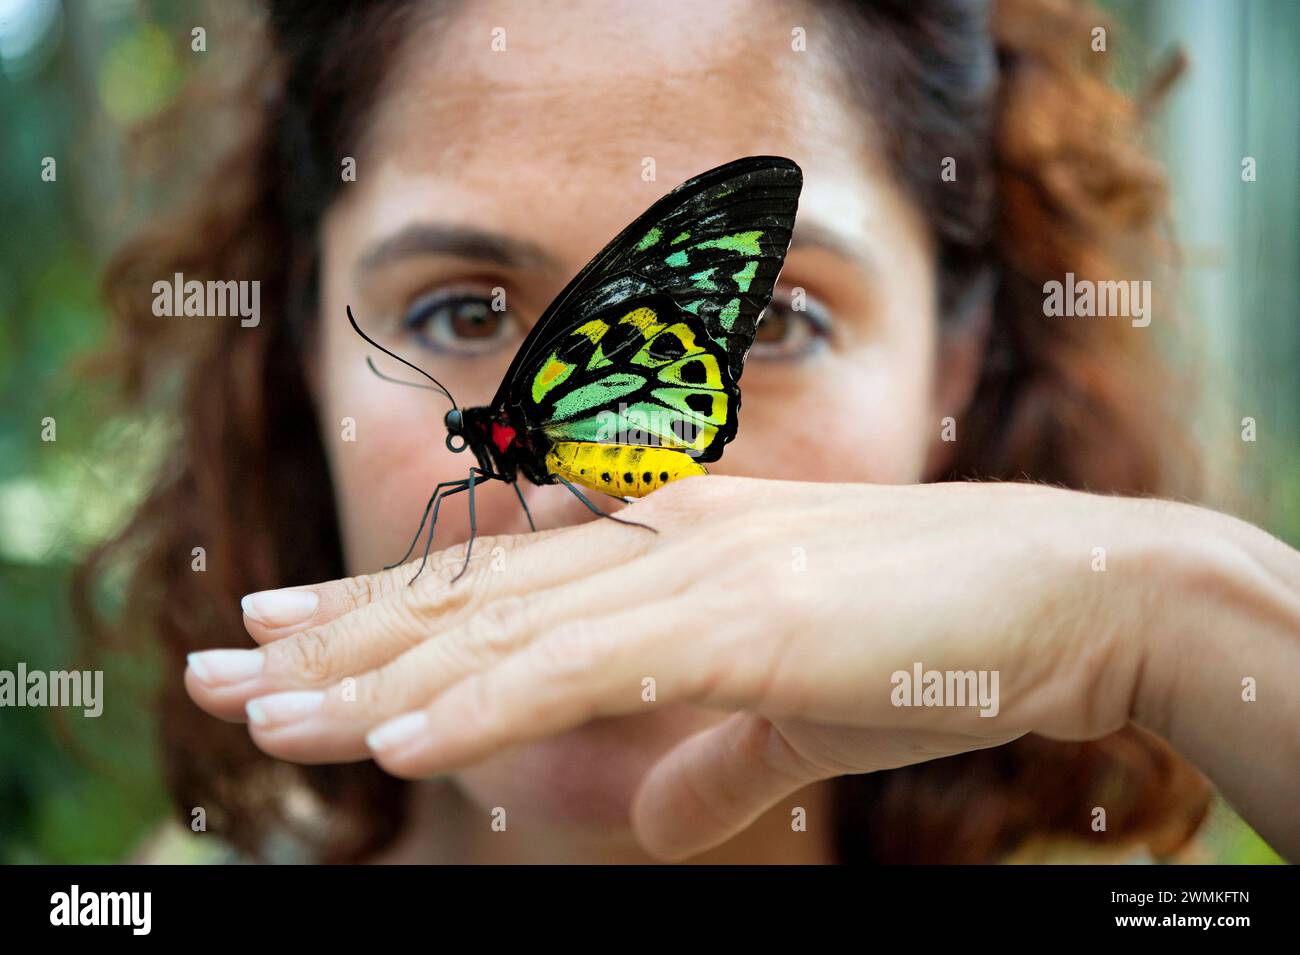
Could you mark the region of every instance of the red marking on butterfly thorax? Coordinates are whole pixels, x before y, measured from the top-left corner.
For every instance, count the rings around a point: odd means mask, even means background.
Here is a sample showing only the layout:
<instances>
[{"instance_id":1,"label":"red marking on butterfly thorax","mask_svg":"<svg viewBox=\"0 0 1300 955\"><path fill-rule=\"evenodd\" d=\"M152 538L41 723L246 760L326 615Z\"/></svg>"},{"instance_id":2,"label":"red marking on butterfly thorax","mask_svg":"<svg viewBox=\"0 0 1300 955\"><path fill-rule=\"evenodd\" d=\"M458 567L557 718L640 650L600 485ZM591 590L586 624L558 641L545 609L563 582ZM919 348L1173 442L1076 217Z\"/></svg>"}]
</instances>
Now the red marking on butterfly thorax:
<instances>
[{"instance_id":1,"label":"red marking on butterfly thorax","mask_svg":"<svg viewBox=\"0 0 1300 955\"><path fill-rule=\"evenodd\" d=\"M513 443L517 433L513 427L494 421L492 424L491 436L494 443L500 452L504 453L509 446Z\"/></svg>"}]
</instances>

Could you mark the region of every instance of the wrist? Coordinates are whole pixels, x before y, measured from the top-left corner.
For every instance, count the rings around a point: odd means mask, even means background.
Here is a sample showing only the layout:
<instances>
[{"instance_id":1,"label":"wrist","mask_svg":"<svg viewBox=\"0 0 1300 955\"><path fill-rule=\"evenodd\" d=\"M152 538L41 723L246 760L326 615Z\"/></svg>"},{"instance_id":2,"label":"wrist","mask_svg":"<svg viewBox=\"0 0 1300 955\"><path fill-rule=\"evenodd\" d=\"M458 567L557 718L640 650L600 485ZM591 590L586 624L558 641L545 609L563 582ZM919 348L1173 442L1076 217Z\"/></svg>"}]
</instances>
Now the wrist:
<instances>
[{"instance_id":1,"label":"wrist","mask_svg":"<svg viewBox=\"0 0 1300 955\"><path fill-rule=\"evenodd\" d=\"M1192 744L1211 712L1231 713L1267 673L1268 666L1300 645L1300 555L1250 524L1191 505L1168 504L1163 511L1144 581L1144 600L1151 611L1142 632L1144 661L1134 696L1132 720L1180 746Z\"/></svg>"},{"instance_id":2,"label":"wrist","mask_svg":"<svg viewBox=\"0 0 1300 955\"><path fill-rule=\"evenodd\" d=\"M1184 527L1201 533L1166 562L1160 584L1168 589L1158 624L1148 629L1148 652L1134 699L1132 720L1162 736L1207 775L1243 816L1276 850L1293 859L1300 857L1300 833L1295 826L1294 809L1300 802L1300 696L1295 691L1300 673L1300 554L1248 524L1191 507Z\"/></svg>"},{"instance_id":3,"label":"wrist","mask_svg":"<svg viewBox=\"0 0 1300 955\"><path fill-rule=\"evenodd\" d=\"M1205 681L1210 669L1222 673L1224 662L1213 637L1223 618L1231 615L1232 594L1242 590L1242 555L1235 543L1208 529L1198 507L1169 503L1157 522L1143 581L1143 598L1150 611L1142 629L1143 664L1133 699L1131 720L1169 740L1176 727L1184 725L1186 709L1206 690Z\"/></svg>"}]
</instances>

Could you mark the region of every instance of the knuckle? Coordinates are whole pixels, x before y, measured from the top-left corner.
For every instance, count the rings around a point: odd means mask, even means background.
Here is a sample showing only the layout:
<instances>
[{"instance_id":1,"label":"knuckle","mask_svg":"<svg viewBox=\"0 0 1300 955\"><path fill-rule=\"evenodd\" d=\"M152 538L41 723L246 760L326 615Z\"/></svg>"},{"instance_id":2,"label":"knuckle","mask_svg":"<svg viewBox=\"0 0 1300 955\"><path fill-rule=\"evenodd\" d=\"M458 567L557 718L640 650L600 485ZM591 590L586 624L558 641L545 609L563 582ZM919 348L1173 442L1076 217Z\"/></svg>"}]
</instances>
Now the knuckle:
<instances>
[{"instance_id":1,"label":"knuckle","mask_svg":"<svg viewBox=\"0 0 1300 955\"><path fill-rule=\"evenodd\" d=\"M343 582L345 591L351 609L356 609L370 604L379 599L380 593L374 577L369 574L346 578Z\"/></svg>"},{"instance_id":2,"label":"knuckle","mask_svg":"<svg viewBox=\"0 0 1300 955\"><path fill-rule=\"evenodd\" d=\"M533 651L533 661L540 675L545 678L573 680L589 673L596 667L600 655L597 635L589 624L581 621L572 621L564 627L549 634L536 644Z\"/></svg>"},{"instance_id":3,"label":"knuckle","mask_svg":"<svg viewBox=\"0 0 1300 955\"><path fill-rule=\"evenodd\" d=\"M486 661L482 646L474 640L471 631L462 632L458 631L447 639L431 641L428 650L445 666L456 672L468 673L477 671Z\"/></svg>"},{"instance_id":4,"label":"knuckle","mask_svg":"<svg viewBox=\"0 0 1300 955\"><path fill-rule=\"evenodd\" d=\"M467 636L476 649L485 651L487 655L497 655L517 647L521 633L527 630L534 619L533 600L517 595L506 595L490 602L470 618L467 625Z\"/></svg>"},{"instance_id":5,"label":"knuckle","mask_svg":"<svg viewBox=\"0 0 1300 955\"><path fill-rule=\"evenodd\" d=\"M822 775L827 771L825 767L819 766L817 761L806 756L790 742L770 720L761 719L746 740L746 744L757 761L771 772L794 781L800 781Z\"/></svg>"},{"instance_id":6,"label":"knuckle","mask_svg":"<svg viewBox=\"0 0 1300 955\"><path fill-rule=\"evenodd\" d=\"M418 702L420 683L420 675L412 672L409 661L398 657L357 678L355 686L355 701L363 711L386 712L399 712Z\"/></svg>"},{"instance_id":7,"label":"knuckle","mask_svg":"<svg viewBox=\"0 0 1300 955\"><path fill-rule=\"evenodd\" d=\"M442 564L433 564L431 574L427 571L408 586L404 586L398 602L419 622L426 625L441 622L450 612L469 606L478 596L472 569L459 581L454 584L449 582L459 570L459 562L454 570L446 571Z\"/></svg>"},{"instance_id":8,"label":"knuckle","mask_svg":"<svg viewBox=\"0 0 1300 955\"><path fill-rule=\"evenodd\" d=\"M421 561L412 562L401 569L401 589L410 595L434 608L460 606L484 597L491 591L495 579L500 576L493 572L493 565L502 551L507 551L515 546L516 538L508 536L497 537L481 536L472 541L456 544L430 556L424 570L420 571Z\"/></svg>"},{"instance_id":9,"label":"knuckle","mask_svg":"<svg viewBox=\"0 0 1300 955\"><path fill-rule=\"evenodd\" d=\"M318 683L326 681L332 676L333 660L329 643L321 629L313 629L295 635L275 644L270 648L273 653L284 655L285 661L298 677L309 683Z\"/></svg>"},{"instance_id":10,"label":"knuckle","mask_svg":"<svg viewBox=\"0 0 1300 955\"><path fill-rule=\"evenodd\" d=\"M471 577L480 575L485 564L490 561L493 551L499 548L508 550L513 546L514 538L510 536L476 536L472 542L468 541L456 544L447 548L440 553L436 562L431 560L431 564L436 564L436 573L439 578L449 581L465 568L465 576L455 585L459 587ZM468 566L466 566L466 554L469 554Z\"/></svg>"},{"instance_id":11,"label":"knuckle","mask_svg":"<svg viewBox=\"0 0 1300 955\"><path fill-rule=\"evenodd\" d=\"M522 598L510 596L495 601L469 617L450 639L439 641L440 651L455 665L469 671L495 662L510 654L522 644L526 629L522 624L529 612L522 606L528 602Z\"/></svg>"},{"instance_id":12,"label":"knuckle","mask_svg":"<svg viewBox=\"0 0 1300 955\"><path fill-rule=\"evenodd\" d=\"M364 627L364 631L356 634L355 645L362 646L380 639L394 653L406 652L422 644L436 634L429 615L422 605L409 598L399 598L380 605L365 621L358 621L358 628Z\"/></svg>"},{"instance_id":13,"label":"knuckle","mask_svg":"<svg viewBox=\"0 0 1300 955\"><path fill-rule=\"evenodd\" d=\"M476 538L468 566L465 563L465 544L459 544L429 558L429 567L412 581L417 563L408 568L398 591L403 604L423 622L442 622L455 611L483 612L499 600L498 595L500 574L496 573L500 552L511 550L519 544L519 537L504 536ZM513 618L505 617L501 624L512 624ZM484 611L475 611L481 605ZM502 613L511 613L507 607Z\"/></svg>"}]
</instances>

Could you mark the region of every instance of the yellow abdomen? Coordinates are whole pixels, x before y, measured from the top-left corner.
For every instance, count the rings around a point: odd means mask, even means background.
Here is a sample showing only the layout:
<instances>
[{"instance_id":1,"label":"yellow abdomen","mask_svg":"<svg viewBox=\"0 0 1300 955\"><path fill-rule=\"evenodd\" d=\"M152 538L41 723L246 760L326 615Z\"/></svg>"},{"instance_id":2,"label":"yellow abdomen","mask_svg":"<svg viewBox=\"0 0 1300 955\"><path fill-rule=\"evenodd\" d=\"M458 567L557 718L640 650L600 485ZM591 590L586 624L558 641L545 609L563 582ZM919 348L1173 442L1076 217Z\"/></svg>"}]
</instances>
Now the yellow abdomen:
<instances>
[{"instance_id":1,"label":"yellow abdomen","mask_svg":"<svg viewBox=\"0 0 1300 955\"><path fill-rule=\"evenodd\" d=\"M708 474L707 470L686 453L666 448L585 442L556 442L546 456L547 470L579 485L617 497L639 498L672 481L688 476Z\"/></svg>"}]
</instances>

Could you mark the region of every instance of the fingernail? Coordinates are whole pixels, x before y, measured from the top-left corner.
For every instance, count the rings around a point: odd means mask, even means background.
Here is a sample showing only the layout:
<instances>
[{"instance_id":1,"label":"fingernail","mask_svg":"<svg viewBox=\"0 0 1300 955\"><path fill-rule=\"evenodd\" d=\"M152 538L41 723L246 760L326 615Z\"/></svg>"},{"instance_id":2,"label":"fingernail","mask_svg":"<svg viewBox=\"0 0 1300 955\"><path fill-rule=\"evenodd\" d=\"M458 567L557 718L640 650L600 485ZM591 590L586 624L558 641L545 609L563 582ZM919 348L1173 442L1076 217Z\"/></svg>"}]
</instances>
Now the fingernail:
<instances>
[{"instance_id":1,"label":"fingernail","mask_svg":"<svg viewBox=\"0 0 1300 955\"><path fill-rule=\"evenodd\" d=\"M319 595L313 590L272 590L253 593L245 596L240 600L243 613L252 619L268 627L280 627L300 623L310 618L315 612L319 604Z\"/></svg>"},{"instance_id":2,"label":"fingernail","mask_svg":"<svg viewBox=\"0 0 1300 955\"><path fill-rule=\"evenodd\" d=\"M256 698L248 701L245 707L248 718L254 725L263 726L293 722L308 716L318 710L324 702L325 694L319 691L288 691Z\"/></svg>"},{"instance_id":3,"label":"fingernail","mask_svg":"<svg viewBox=\"0 0 1300 955\"><path fill-rule=\"evenodd\" d=\"M252 650L213 650L188 654L187 660L191 668L202 682L214 684L236 683L251 678L262 671L266 658L261 652Z\"/></svg>"},{"instance_id":4,"label":"fingernail","mask_svg":"<svg viewBox=\"0 0 1300 955\"><path fill-rule=\"evenodd\" d=\"M397 717L378 726L366 736L367 745L372 751L390 749L403 745L420 734L426 727L428 720L427 714L421 710Z\"/></svg>"}]
</instances>

